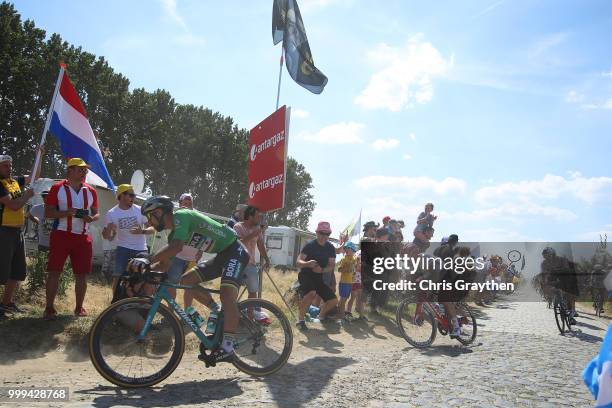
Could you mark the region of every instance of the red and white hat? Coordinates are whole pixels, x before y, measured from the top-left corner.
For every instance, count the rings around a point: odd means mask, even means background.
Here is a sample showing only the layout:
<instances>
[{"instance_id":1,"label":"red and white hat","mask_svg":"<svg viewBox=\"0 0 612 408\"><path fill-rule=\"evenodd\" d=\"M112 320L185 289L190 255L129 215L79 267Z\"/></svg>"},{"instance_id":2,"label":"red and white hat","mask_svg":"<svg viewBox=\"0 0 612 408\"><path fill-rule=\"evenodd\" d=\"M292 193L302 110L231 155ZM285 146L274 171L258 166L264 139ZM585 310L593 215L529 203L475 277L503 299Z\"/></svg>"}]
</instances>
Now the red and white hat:
<instances>
[{"instance_id":1,"label":"red and white hat","mask_svg":"<svg viewBox=\"0 0 612 408\"><path fill-rule=\"evenodd\" d=\"M325 221L321 221L320 223L319 221L316 231L318 233L327 233L331 234L332 231L331 230L330 223Z\"/></svg>"}]
</instances>

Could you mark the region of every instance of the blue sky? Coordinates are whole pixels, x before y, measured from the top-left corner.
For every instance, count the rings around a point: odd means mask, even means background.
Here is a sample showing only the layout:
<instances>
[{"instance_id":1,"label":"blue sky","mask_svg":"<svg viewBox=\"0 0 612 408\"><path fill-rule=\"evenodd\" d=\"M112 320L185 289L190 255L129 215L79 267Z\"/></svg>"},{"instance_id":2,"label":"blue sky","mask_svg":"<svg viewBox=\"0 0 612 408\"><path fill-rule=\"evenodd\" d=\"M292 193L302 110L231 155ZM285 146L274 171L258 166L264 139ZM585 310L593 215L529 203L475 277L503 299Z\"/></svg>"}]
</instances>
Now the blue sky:
<instances>
[{"instance_id":1,"label":"blue sky","mask_svg":"<svg viewBox=\"0 0 612 408\"><path fill-rule=\"evenodd\" d=\"M457 232L462 240L489 241L543 240L548 241L596 240L605 231L612 238L612 171L609 166L612 141L612 4L608 1L543 1L503 0L418 2L414 1L298 0L317 67L328 76L329 82L322 95L312 95L283 74L281 103L292 107L289 154L304 164L313 177L316 207L310 226L324 218L338 232L363 208L362 221L390 216L406 221L405 235L410 236L416 217L426 202L433 201L437 209L436 238ZM130 79L132 87L169 90L177 102L202 105L234 117L240 127L250 128L274 111L280 47L271 46L271 1L118 1L90 2L65 1L43 2L16 1L16 6L23 17L33 19L38 26L109 60L111 65Z\"/></svg>"}]
</instances>

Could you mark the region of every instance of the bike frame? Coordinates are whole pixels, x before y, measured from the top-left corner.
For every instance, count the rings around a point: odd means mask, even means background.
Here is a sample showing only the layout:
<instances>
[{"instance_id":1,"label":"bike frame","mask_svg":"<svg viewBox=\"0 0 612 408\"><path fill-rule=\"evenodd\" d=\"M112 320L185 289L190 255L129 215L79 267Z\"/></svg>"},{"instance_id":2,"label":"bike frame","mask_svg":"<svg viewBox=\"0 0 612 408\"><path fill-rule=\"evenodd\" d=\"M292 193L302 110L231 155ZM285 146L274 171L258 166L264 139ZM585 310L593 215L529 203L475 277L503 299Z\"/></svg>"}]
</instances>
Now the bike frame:
<instances>
[{"instance_id":1,"label":"bike frame","mask_svg":"<svg viewBox=\"0 0 612 408\"><path fill-rule=\"evenodd\" d=\"M143 341L151 325L153 319L158 310L162 300L165 300L171 307L176 315L180 316L180 320L187 324L196 335L202 344L209 349L214 349L219 345L223 336L223 312L219 311L215 333L209 338L191 319L166 290L170 287L177 289L193 289L197 286L179 285L165 282L161 282L153 297L154 301L149 311L143 328L137 337L139 341ZM219 293L219 291L201 288L197 287L212 293Z\"/></svg>"}]
</instances>

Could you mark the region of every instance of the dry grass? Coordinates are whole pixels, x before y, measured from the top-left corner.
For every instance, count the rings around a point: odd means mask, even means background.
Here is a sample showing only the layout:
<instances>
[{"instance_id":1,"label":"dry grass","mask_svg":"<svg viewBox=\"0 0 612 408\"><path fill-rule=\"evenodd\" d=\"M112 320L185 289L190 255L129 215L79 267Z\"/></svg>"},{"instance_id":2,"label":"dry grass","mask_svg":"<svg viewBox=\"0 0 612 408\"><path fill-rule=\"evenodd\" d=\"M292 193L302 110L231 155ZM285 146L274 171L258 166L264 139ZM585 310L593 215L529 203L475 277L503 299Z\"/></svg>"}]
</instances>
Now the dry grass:
<instances>
[{"instance_id":1,"label":"dry grass","mask_svg":"<svg viewBox=\"0 0 612 408\"><path fill-rule=\"evenodd\" d=\"M49 323L41 319L44 309L44 294L36 296L26 304L19 304L26 310L26 314L13 316L0 324L0 347L3 351L0 356L0 363L6 363L18 359L20 354L27 354L29 358L41 356L50 351L63 350L73 353L79 358L85 358L87 350L86 341L89 330L95 319L110 303L112 296L110 285L92 279L89 283L84 306L89 313L89 317L79 318L74 317L75 297L73 285L68 289L65 296L56 300L56 308L58 312L58 319ZM268 273L283 295L297 279L297 273L293 271L284 272L273 269ZM290 320L293 320L281 297L275 289L269 278L264 273L263 284L263 298L270 301L280 307ZM206 317L208 313L206 308L194 302L194 306L198 309L201 315ZM219 279L204 285L213 288L219 288ZM188 343L190 348L198 346L194 335ZM177 297L179 304L183 305L183 293L179 289ZM248 297L246 292L241 299Z\"/></svg>"}]
</instances>

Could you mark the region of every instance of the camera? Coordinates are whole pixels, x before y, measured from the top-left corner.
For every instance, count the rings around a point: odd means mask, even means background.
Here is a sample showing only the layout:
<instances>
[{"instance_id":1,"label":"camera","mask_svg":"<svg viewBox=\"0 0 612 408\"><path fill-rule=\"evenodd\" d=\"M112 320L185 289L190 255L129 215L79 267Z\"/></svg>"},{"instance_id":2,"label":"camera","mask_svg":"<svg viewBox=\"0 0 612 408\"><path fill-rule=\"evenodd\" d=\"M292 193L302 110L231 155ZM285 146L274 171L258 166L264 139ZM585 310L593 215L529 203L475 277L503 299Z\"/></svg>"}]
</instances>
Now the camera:
<instances>
[{"instance_id":1,"label":"camera","mask_svg":"<svg viewBox=\"0 0 612 408\"><path fill-rule=\"evenodd\" d=\"M84 217L89 215L89 211L86 209L76 209L76 211L74 217L77 218L84 218Z\"/></svg>"}]
</instances>

